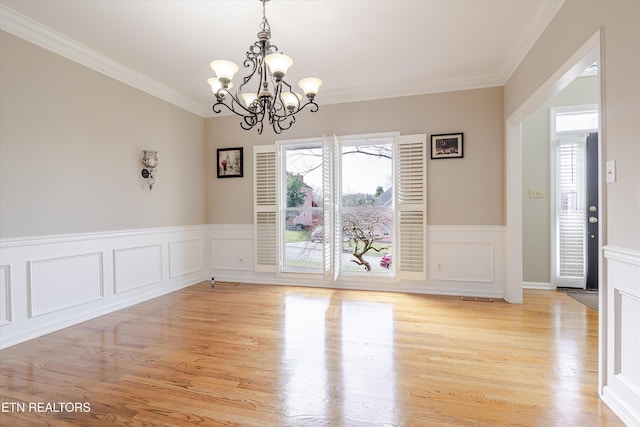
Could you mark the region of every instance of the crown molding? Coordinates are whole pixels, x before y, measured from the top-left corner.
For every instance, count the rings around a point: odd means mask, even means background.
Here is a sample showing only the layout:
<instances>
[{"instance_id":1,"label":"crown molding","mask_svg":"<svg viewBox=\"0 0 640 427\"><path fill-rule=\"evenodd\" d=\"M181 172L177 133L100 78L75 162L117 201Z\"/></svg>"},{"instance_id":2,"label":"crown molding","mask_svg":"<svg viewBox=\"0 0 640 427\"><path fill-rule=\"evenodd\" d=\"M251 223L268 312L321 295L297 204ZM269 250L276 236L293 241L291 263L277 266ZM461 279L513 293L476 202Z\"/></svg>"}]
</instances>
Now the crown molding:
<instances>
[{"instance_id":1,"label":"crown molding","mask_svg":"<svg viewBox=\"0 0 640 427\"><path fill-rule=\"evenodd\" d=\"M421 82L423 83L409 82L399 83L390 90L386 92L382 91L378 88L368 88L360 90L351 90L347 92L337 93L323 93L323 104L334 104L392 98L448 92L477 89L500 86L504 83L500 77L496 75L478 75L474 76L466 76L462 78L447 79Z\"/></svg>"},{"instance_id":2,"label":"crown molding","mask_svg":"<svg viewBox=\"0 0 640 427\"><path fill-rule=\"evenodd\" d=\"M547 2L541 2L536 11L532 22L527 30L524 37L517 41L513 47L506 62L500 71L503 86L512 75L555 16L559 10L564 5L565 0L555 0Z\"/></svg>"},{"instance_id":3,"label":"crown molding","mask_svg":"<svg viewBox=\"0 0 640 427\"><path fill-rule=\"evenodd\" d=\"M142 73L127 67L104 55L67 37L60 33L5 6L0 3L0 29L50 51L128 85L172 104L180 108L193 113L203 118L208 107L172 88Z\"/></svg>"},{"instance_id":4,"label":"crown molding","mask_svg":"<svg viewBox=\"0 0 640 427\"><path fill-rule=\"evenodd\" d=\"M5 6L0 3L0 29L135 88L202 117L218 117L232 114L214 114L209 105L200 102L147 75L125 66L110 58L88 47ZM469 76L458 79L449 79L419 83L407 82L399 86L395 85L392 91L382 93L379 88L367 88L345 92L323 93L322 104L327 105L408 96L500 86L505 84L566 0L555 0L541 3L537 11L526 37L520 40L515 44L507 61L497 75L487 75Z\"/></svg>"},{"instance_id":5,"label":"crown molding","mask_svg":"<svg viewBox=\"0 0 640 427\"><path fill-rule=\"evenodd\" d=\"M393 86L391 90L385 92L377 88L352 89L347 92L323 92L320 107L327 105L357 102L362 102L394 98L467 90L479 89L492 87L503 86L504 83L500 76L494 75L479 75L475 76L467 76L463 78L449 79L434 81L426 81L421 85L414 82L406 82ZM215 117L220 117L232 115L232 113L224 111L218 115L210 111L204 116L208 118Z\"/></svg>"}]
</instances>

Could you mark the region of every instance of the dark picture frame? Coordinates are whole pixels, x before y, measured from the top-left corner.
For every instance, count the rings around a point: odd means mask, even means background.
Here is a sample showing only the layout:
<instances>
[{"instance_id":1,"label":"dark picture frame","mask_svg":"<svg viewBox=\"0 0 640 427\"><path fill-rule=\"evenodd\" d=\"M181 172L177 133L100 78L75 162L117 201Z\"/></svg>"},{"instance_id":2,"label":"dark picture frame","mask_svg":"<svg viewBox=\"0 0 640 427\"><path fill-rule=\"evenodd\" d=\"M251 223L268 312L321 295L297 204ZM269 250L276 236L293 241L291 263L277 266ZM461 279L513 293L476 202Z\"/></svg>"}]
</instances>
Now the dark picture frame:
<instances>
[{"instance_id":1,"label":"dark picture frame","mask_svg":"<svg viewBox=\"0 0 640 427\"><path fill-rule=\"evenodd\" d=\"M462 158L464 153L463 140L463 133L450 133L448 134L437 134L431 135L431 159L460 158Z\"/></svg>"},{"instance_id":2,"label":"dark picture frame","mask_svg":"<svg viewBox=\"0 0 640 427\"><path fill-rule=\"evenodd\" d=\"M228 178L243 177L243 147L237 147L235 148L223 148L217 149L217 178Z\"/></svg>"}]
</instances>

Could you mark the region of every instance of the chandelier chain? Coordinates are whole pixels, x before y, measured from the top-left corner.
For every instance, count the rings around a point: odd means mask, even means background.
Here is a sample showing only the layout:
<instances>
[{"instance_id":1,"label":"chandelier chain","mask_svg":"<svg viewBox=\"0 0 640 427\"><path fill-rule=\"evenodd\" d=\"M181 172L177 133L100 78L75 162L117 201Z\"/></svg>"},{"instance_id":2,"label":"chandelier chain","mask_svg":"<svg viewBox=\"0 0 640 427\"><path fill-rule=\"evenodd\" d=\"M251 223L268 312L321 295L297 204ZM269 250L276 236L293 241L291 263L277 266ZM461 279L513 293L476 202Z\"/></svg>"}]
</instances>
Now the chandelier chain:
<instances>
[{"instance_id":1,"label":"chandelier chain","mask_svg":"<svg viewBox=\"0 0 640 427\"><path fill-rule=\"evenodd\" d=\"M270 33L270 25L266 17L266 0L262 0L262 7L263 17L260 26L261 31L265 31Z\"/></svg>"}]
</instances>

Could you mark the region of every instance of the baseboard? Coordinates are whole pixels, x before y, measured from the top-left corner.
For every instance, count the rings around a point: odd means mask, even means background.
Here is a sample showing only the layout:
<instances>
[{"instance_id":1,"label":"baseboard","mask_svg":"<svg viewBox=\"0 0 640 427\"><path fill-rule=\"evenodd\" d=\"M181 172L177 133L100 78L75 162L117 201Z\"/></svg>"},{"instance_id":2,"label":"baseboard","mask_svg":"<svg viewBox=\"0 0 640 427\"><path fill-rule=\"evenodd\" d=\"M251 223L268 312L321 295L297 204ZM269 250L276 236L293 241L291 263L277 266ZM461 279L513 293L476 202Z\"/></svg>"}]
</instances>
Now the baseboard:
<instances>
[{"instance_id":1,"label":"baseboard","mask_svg":"<svg viewBox=\"0 0 640 427\"><path fill-rule=\"evenodd\" d=\"M640 408L633 408L627 405L621 397L610 387L604 386L601 398L605 403L621 420L626 425L630 427L635 426L640 426Z\"/></svg>"},{"instance_id":2,"label":"baseboard","mask_svg":"<svg viewBox=\"0 0 640 427\"><path fill-rule=\"evenodd\" d=\"M553 289L550 283L538 282L523 282L523 289L530 289L547 290L551 290Z\"/></svg>"},{"instance_id":3,"label":"baseboard","mask_svg":"<svg viewBox=\"0 0 640 427\"><path fill-rule=\"evenodd\" d=\"M334 289L392 292L398 292L428 295L443 295L456 296L479 297L502 299L503 293L481 283L477 284L466 282L405 281L397 280L360 280L352 279L348 280L328 281L321 278L315 278L308 275L304 277L300 275L281 275L273 273L223 270L225 271L217 271L213 274L216 282L257 284L281 286L293 286L314 287Z\"/></svg>"}]
</instances>

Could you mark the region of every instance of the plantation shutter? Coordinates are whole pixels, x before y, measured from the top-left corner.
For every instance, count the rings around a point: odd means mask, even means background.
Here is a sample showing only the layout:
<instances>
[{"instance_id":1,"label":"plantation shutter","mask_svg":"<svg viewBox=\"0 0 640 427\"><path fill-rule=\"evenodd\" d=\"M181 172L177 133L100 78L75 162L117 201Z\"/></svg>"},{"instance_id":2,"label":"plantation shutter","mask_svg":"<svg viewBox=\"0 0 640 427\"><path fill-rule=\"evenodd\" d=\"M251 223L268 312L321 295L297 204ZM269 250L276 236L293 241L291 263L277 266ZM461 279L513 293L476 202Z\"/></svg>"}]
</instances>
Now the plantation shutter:
<instances>
[{"instance_id":1,"label":"plantation shutter","mask_svg":"<svg viewBox=\"0 0 640 427\"><path fill-rule=\"evenodd\" d=\"M397 254L398 259L396 264L399 277L405 279L422 280L426 279L426 134L398 136L394 138L395 183L398 245Z\"/></svg>"},{"instance_id":2,"label":"plantation shutter","mask_svg":"<svg viewBox=\"0 0 640 427\"><path fill-rule=\"evenodd\" d=\"M329 137L323 136L323 162L322 166L323 170L323 246L324 268L324 276L325 280L333 280L335 268L334 265L334 247L335 243L331 237L334 229L334 222L333 209L334 197L333 184L334 166L331 160L331 155L333 148L333 140Z\"/></svg>"},{"instance_id":3,"label":"plantation shutter","mask_svg":"<svg viewBox=\"0 0 640 427\"><path fill-rule=\"evenodd\" d=\"M333 169L332 173L333 183L332 194L333 192L332 208L330 212L333 218L333 266L333 281L337 280L340 272L341 267L343 243L340 209L342 178L341 169L342 171L342 157L340 145L337 137L333 134L333 142L331 146L333 151L332 155L334 160L332 164Z\"/></svg>"},{"instance_id":4,"label":"plantation shutter","mask_svg":"<svg viewBox=\"0 0 640 427\"><path fill-rule=\"evenodd\" d=\"M277 176L276 145L264 145L262 146L254 146L254 226L255 252L254 256L255 262L255 271L272 272L277 272L278 262L278 243L277 200Z\"/></svg>"},{"instance_id":5,"label":"plantation shutter","mask_svg":"<svg viewBox=\"0 0 640 427\"><path fill-rule=\"evenodd\" d=\"M559 135L556 147L556 200L558 252L557 257L558 270L556 280L556 286L580 287L584 288L586 283L585 260L586 242L585 205L586 157L586 134L582 133L578 134Z\"/></svg>"}]
</instances>

